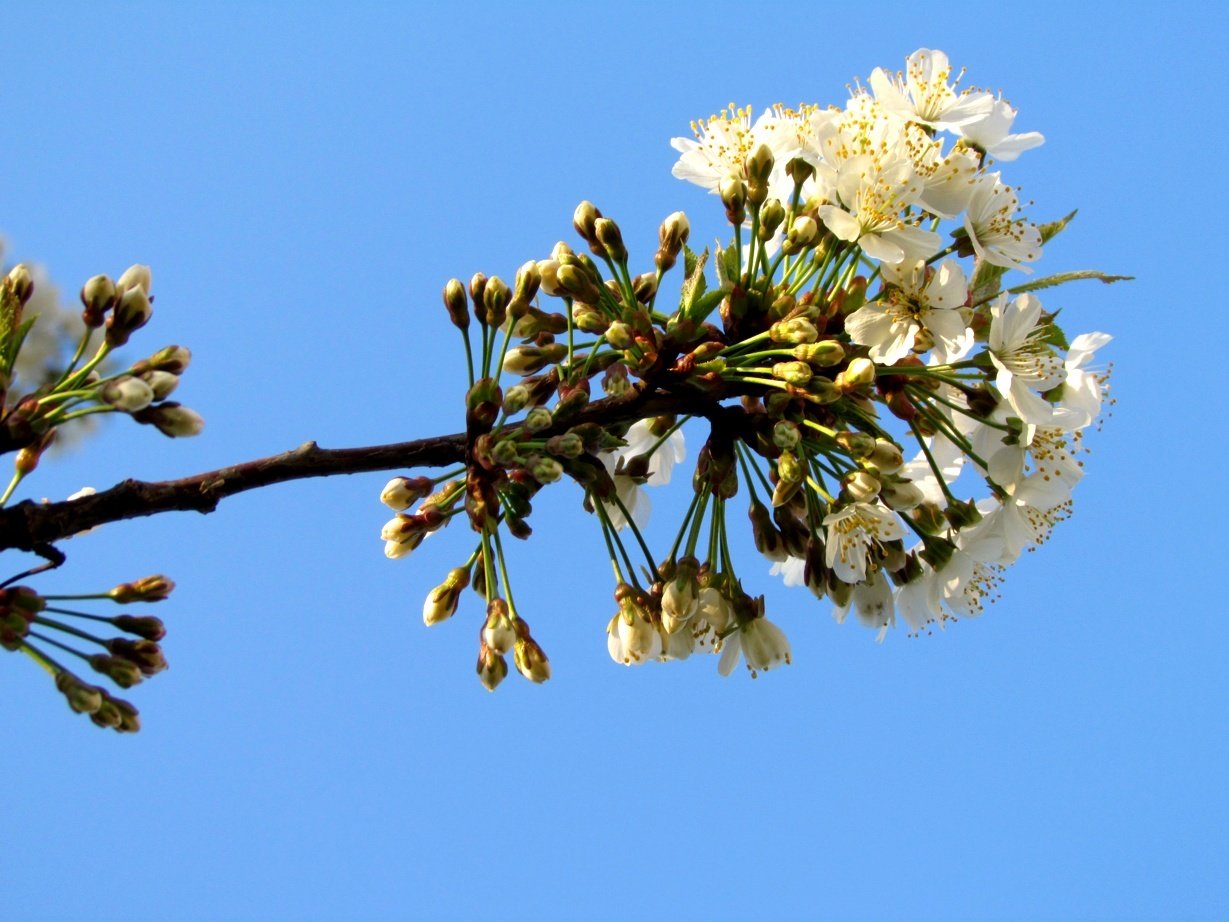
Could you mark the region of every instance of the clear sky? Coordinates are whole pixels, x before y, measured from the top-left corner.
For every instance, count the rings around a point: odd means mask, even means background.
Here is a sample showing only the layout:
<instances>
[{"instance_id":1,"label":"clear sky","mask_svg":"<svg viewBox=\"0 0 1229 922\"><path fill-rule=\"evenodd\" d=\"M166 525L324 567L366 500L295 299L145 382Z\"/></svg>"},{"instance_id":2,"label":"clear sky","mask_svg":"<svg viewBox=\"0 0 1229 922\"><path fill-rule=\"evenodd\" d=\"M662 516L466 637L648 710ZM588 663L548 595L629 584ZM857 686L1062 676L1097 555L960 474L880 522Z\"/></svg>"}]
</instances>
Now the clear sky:
<instances>
[{"instance_id":1,"label":"clear sky","mask_svg":"<svg viewBox=\"0 0 1229 922\"><path fill-rule=\"evenodd\" d=\"M614 608L599 534L567 489L539 504L534 541L513 548L521 605L555 666L544 688L511 677L491 696L474 679L476 606L430 631L421 624L422 597L470 548L447 531L402 562L381 555L381 474L286 485L230 500L212 517L185 514L119 525L74 541L56 586L81 591L164 570L180 584L164 611L171 670L133 692L145 726L134 738L99 731L69 711L25 658L1 657L2 919L596 918L1209 919L1229 917L1225 651L1229 630L1212 525L1227 506L1215 464L1223 458L1225 204L1224 10L1210 5L960 4L525 4L6 4L0 90L5 122L0 219L9 258L43 262L68 293L91 275L151 263L158 305L140 344L186 343L196 355L179 395L208 420L201 439L177 443L129 425L109 425L80 452L39 469L28 495L62 497L84 485L179 476L315 441L331 447L407 439L461 428L460 346L438 302L450 275L504 274L571 235L572 208L586 197L620 222L633 253L648 261L661 217L683 208L709 240L721 229L716 201L672 178L669 139L728 103L844 103L848 83L921 47L939 48L1021 109L1016 128L1048 137L1009 168L1038 221L1081 209L1076 223L1047 250L1043 270L1095 268L1138 276L1129 286L1072 285L1053 296L1070 331L1111 331L1116 407L1092 444L1073 519L1010 573L1003 597L984 617L917 640L834 625L827 607L764 576L757 587L793 642L794 664L753 681L742 670L723 681L710 658L628 671L607 658L603 629Z\"/></svg>"}]
</instances>

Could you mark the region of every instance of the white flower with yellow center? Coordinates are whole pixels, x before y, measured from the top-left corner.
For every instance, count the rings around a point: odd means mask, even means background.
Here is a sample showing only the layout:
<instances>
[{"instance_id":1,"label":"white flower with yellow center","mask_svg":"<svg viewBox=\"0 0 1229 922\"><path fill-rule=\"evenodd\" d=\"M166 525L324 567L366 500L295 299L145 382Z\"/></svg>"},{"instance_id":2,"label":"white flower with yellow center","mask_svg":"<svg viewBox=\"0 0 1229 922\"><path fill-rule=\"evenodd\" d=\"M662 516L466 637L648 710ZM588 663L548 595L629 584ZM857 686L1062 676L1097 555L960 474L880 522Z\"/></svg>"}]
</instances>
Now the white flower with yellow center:
<instances>
[{"instance_id":1,"label":"white flower with yellow center","mask_svg":"<svg viewBox=\"0 0 1229 922\"><path fill-rule=\"evenodd\" d=\"M773 151L776 162L774 170L783 170L785 162L797 146L797 120L785 110L767 109L752 123L750 107L736 107L731 103L727 110L712 116L707 121L691 123L694 139L678 137L671 140L671 146L681 154L671 171L676 178L691 182L715 193L722 181L730 177L746 179L746 160L762 143Z\"/></svg>"},{"instance_id":2,"label":"white flower with yellow center","mask_svg":"<svg viewBox=\"0 0 1229 922\"><path fill-rule=\"evenodd\" d=\"M832 233L842 240L857 244L869 256L888 264L924 260L940 250L940 239L937 233L923 229L903 217L904 210L919 199L924 186L907 159L899 158L881 163L869 155L860 155L847 160L838 171L835 188L840 204L824 204L819 209L820 218Z\"/></svg>"},{"instance_id":3,"label":"white flower with yellow center","mask_svg":"<svg viewBox=\"0 0 1229 922\"><path fill-rule=\"evenodd\" d=\"M974 617L982 613L985 602L996 600L1002 580L1001 568L978 561L958 548L945 565L937 571L926 566L922 574L899 588L896 593L896 607L910 629L916 633L931 624L943 625L953 617Z\"/></svg>"},{"instance_id":4,"label":"white flower with yellow center","mask_svg":"<svg viewBox=\"0 0 1229 922\"><path fill-rule=\"evenodd\" d=\"M952 79L952 69L945 52L922 48L916 51L906 59L906 72L892 76L879 67L867 78L875 97L886 110L899 118L942 130L955 130L960 126L982 119L992 111L994 97L983 91L955 91L963 72Z\"/></svg>"},{"instance_id":5,"label":"white flower with yellow center","mask_svg":"<svg viewBox=\"0 0 1229 922\"><path fill-rule=\"evenodd\" d=\"M1090 425L1100 413L1102 403L1108 384L1109 372L1095 370L1089 366L1094 353L1113 338L1102 331L1077 335L1071 342L1064 365L1066 375L1060 398L1055 406L1053 423L1070 432Z\"/></svg>"},{"instance_id":6,"label":"white flower with yellow center","mask_svg":"<svg viewBox=\"0 0 1229 922\"><path fill-rule=\"evenodd\" d=\"M870 551L882 543L903 537L903 527L897 515L887 508L876 503L853 502L824 517L823 524L826 529L825 561L828 567L843 581L850 584L856 584L866 579Z\"/></svg>"},{"instance_id":7,"label":"white flower with yellow center","mask_svg":"<svg viewBox=\"0 0 1229 922\"><path fill-rule=\"evenodd\" d=\"M869 356L875 363L891 365L911 353L921 331L926 331L932 344L941 345L947 354L969 349L973 336L960 310L967 299L967 284L961 267L954 260L944 260L937 270L929 271L924 262L896 266L885 263L881 268L886 287L881 297L864 305L846 319L845 329L854 343L869 347Z\"/></svg>"},{"instance_id":8,"label":"white flower with yellow center","mask_svg":"<svg viewBox=\"0 0 1229 922\"><path fill-rule=\"evenodd\" d=\"M1061 384L1065 377L1064 363L1046 340L1047 328L1042 322L1041 301L1030 294L1024 294L1009 302L1004 292L991 307L991 321L988 343L990 357L997 369L996 386L1018 416L1027 423L1035 425L1050 425L1054 408L1034 391L1047 391Z\"/></svg>"},{"instance_id":9,"label":"white flower with yellow center","mask_svg":"<svg viewBox=\"0 0 1229 922\"><path fill-rule=\"evenodd\" d=\"M838 624L843 624L852 608L855 612L857 619L863 626L878 631L876 639L880 643L885 639L887 631L895 622L895 604L891 586L882 572L877 572L867 581L854 585L849 601L834 608L833 615Z\"/></svg>"},{"instance_id":10,"label":"white flower with yellow center","mask_svg":"<svg viewBox=\"0 0 1229 922\"><path fill-rule=\"evenodd\" d=\"M1014 219L1019 203L1017 194L1012 188L1002 183L998 173L983 175L974 183L965 214L964 227L976 254L990 264L1031 274L1031 270L1022 263L1036 261L1041 255L1042 242L1040 232L1036 226L1024 220Z\"/></svg>"}]
</instances>

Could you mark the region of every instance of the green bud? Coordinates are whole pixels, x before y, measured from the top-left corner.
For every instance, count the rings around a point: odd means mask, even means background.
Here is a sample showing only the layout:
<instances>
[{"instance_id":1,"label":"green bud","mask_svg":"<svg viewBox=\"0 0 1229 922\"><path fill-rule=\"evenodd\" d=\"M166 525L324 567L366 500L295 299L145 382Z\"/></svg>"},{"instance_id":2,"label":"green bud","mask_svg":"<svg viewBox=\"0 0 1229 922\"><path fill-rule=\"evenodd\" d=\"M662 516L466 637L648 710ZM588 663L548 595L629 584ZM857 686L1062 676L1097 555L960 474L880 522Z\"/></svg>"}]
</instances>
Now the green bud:
<instances>
[{"instance_id":1,"label":"green bud","mask_svg":"<svg viewBox=\"0 0 1229 922\"><path fill-rule=\"evenodd\" d=\"M813 375L810 365L800 361L774 363L772 367L772 376L797 387L805 387L810 381Z\"/></svg>"},{"instance_id":2,"label":"green bud","mask_svg":"<svg viewBox=\"0 0 1229 922\"><path fill-rule=\"evenodd\" d=\"M807 343L797 345L793 351L796 358L819 368L834 366L844 360L845 350L838 342L831 340Z\"/></svg>"},{"instance_id":3,"label":"green bud","mask_svg":"<svg viewBox=\"0 0 1229 922\"><path fill-rule=\"evenodd\" d=\"M617 264L623 264L627 261L628 253L623 241L620 230L615 222L609 218L599 217L594 224L594 230L596 237L602 248L598 255L604 255Z\"/></svg>"},{"instance_id":4,"label":"green bud","mask_svg":"<svg viewBox=\"0 0 1229 922\"><path fill-rule=\"evenodd\" d=\"M683 212L677 211L668 216L663 222L659 230L659 247L655 256L655 263L659 270L663 272L668 271L675 264L678 254L687 241L690 229L688 220Z\"/></svg>"},{"instance_id":5,"label":"green bud","mask_svg":"<svg viewBox=\"0 0 1229 922\"><path fill-rule=\"evenodd\" d=\"M796 344L815 344L819 334L813 323L803 316L774 322L768 331L773 342ZM808 361L801 356L797 356L801 361Z\"/></svg>"},{"instance_id":6,"label":"green bud","mask_svg":"<svg viewBox=\"0 0 1229 922\"><path fill-rule=\"evenodd\" d=\"M88 280L82 288L80 296L83 306L82 319L86 326L93 329L103 325L106 313L114 307L118 297L115 283L107 275L97 275Z\"/></svg>"},{"instance_id":7,"label":"green bud","mask_svg":"<svg viewBox=\"0 0 1229 922\"><path fill-rule=\"evenodd\" d=\"M769 198L761 208L758 236L761 241L770 240L784 221L787 213L782 203L777 198Z\"/></svg>"},{"instance_id":8,"label":"green bud","mask_svg":"<svg viewBox=\"0 0 1229 922\"><path fill-rule=\"evenodd\" d=\"M727 218L732 225L740 226L744 223L746 216L747 186L743 181L735 177L726 177L719 184L718 191L722 202L725 207Z\"/></svg>"},{"instance_id":9,"label":"green bud","mask_svg":"<svg viewBox=\"0 0 1229 922\"><path fill-rule=\"evenodd\" d=\"M443 290L443 301L447 312L453 325L462 330L467 329L471 320L463 284L459 279L453 278L448 281Z\"/></svg>"},{"instance_id":10,"label":"green bud","mask_svg":"<svg viewBox=\"0 0 1229 922\"><path fill-rule=\"evenodd\" d=\"M524 425L527 430L531 432L538 432L549 428L553 422L553 417L550 410L543 407L535 407L529 411L526 417Z\"/></svg>"},{"instance_id":11,"label":"green bud","mask_svg":"<svg viewBox=\"0 0 1229 922\"><path fill-rule=\"evenodd\" d=\"M779 420L773 426L773 443L779 448L790 451L796 448L801 440L801 434L797 424L787 420Z\"/></svg>"}]
</instances>

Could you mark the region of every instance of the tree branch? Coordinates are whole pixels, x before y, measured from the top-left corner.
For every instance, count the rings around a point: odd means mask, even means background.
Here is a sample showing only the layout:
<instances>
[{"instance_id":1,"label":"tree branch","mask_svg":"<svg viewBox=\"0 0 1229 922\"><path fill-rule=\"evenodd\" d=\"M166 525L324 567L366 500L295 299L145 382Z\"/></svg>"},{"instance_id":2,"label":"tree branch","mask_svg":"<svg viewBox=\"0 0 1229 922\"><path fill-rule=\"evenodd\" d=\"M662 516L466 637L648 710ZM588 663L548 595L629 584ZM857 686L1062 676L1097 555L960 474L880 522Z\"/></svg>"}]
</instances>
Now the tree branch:
<instances>
[{"instance_id":1,"label":"tree branch","mask_svg":"<svg viewBox=\"0 0 1229 922\"><path fill-rule=\"evenodd\" d=\"M460 433L391 444L356 448L324 449L310 441L291 451L174 480L153 482L128 479L102 492L63 502L38 503L28 500L0 511L0 548L33 551L74 534L106 523L174 511L212 512L224 497L277 483L308 478L388 470L447 466L465 461L465 435ZM563 430L587 421L610 425L668 413L686 413L709 416L721 408L714 398L695 394L638 391L631 396L596 400L559 428Z\"/></svg>"}]
</instances>

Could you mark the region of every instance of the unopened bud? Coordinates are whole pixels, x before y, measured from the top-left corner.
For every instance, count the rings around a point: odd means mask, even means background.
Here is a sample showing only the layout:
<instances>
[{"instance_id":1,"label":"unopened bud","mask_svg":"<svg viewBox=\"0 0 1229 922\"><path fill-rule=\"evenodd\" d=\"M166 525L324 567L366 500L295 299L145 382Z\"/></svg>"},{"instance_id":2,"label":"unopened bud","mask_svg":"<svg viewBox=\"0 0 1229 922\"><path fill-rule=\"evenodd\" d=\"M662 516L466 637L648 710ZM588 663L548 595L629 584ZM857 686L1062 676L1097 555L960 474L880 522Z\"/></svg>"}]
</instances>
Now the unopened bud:
<instances>
[{"instance_id":1,"label":"unopened bud","mask_svg":"<svg viewBox=\"0 0 1229 922\"><path fill-rule=\"evenodd\" d=\"M55 683L57 688L65 697L71 709L77 713L93 714L98 711L103 702L102 690L96 687L85 684L76 676L65 670L61 670L56 676Z\"/></svg>"},{"instance_id":2,"label":"unopened bud","mask_svg":"<svg viewBox=\"0 0 1229 922\"><path fill-rule=\"evenodd\" d=\"M400 476L391 479L380 494L380 502L397 512L404 511L416 502L430 495L435 482L424 476L411 478Z\"/></svg>"},{"instance_id":3,"label":"unopened bud","mask_svg":"<svg viewBox=\"0 0 1229 922\"><path fill-rule=\"evenodd\" d=\"M726 211L727 218L732 225L740 226L744 223L746 216L747 186L743 181L735 177L728 176L720 182L718 189L719 195Z\"/></svg>"},{"instance_id":4,"label":"unopened bud","mask_svg":"<svg viewBox=\"0 0 1229 922\"><path fill-rule=\"evenodd\" d=\"M616 223L611 219L602 217L597 219L594 225L595 236L602 248L598 255L604 255L617 264L627 263L628 254L619 229Z\"/></svg>"},{"instance_id":5,"label":"unopened bud","mask_svg":"<svg viewBox=\"0 0 1229 922\"><path fill-rule=\"evenodd\" d=\"M18 264L10 270L5 280L5 284L22 305L26 304L32 296L34 289L34 283L28 267L24 264Z\"/></svg>"},{"instance_id":6,"label":"unopened bud","mask_svg":"<svg viewBox=\"0 0 1229 922\"><path fill-rule=\"evenodd\" d=\"M508 653L513 647L517 639L516 631L510 618L507 604L502 598L495 598L488 601L487 612L487 618L482 633L483 643L497 654L502 655Z\"/></svg>"},{"instance_id":7,"label":"unopened bud","mask_svg":"<svg viewBox=\"0 0 1229 922\"><path fill-rule=\"evenodd\" d=\"M106 320L106 342L112 346L119 346L125 344L133 332L145 325L152 315L152 306L147 291L141 287L133 287L123 292L114 310Z\"/></svg>"},{"instance_id":8,"label":"unopened bud","mask_svg":"<svg viewBox=\"0 0 1229 922\"><path fill-rule=\"evenodd\" d=\"M452 324L463 331L469 327L470 318L464 285L459 279L453 278L448 281L443 290L443 302Z\"/></svg>"},{"instance_id":9,"label":"unopened bud","mask_svg":"<svg viewBox=\"0 0 1229 922\"><path fill-rule=\"evenodd\" d=\"M758 236L761 241L767 241L771 239L784 221L787 213L782 203L777 198L770 198L761 206Z\"/></svg>"},{"instance_id":10,"label":"unopened bud","mask_svg":"<svg viewBox=\"0 0 1229 922\"><path fill-rule=\"evenodd\" d=\"M887 439L877 438L873 450L867 459L881 474L893 474L900 470L904 463L903 455L900 448L893 442Z\"/></svg>"},{"instance_id":11,"label":"unopened bud","mask_svg":"<svg viewBox=\"0 0 1229 922\"><path fill-rule=\"evenodd\" d=\"M530 260L522 265L517 271L514 283L514 290L512 300L508 306L508 315L517 320L526 313L541 284L541 275L539 271L537 262Z\"/></svg>"},{"instance_id":12,"label":"unopened bud","mask_svg":"<svg viewBox=\"0 0 1229 922\"><path fill-rule=\"evenodd\" d=\"M203 430L204 419L194 411L175 402L169 401L164 403L154 404L132 414L133 419L140 423L153 425L166 436L176 438L195 436Z\"/></svg>"},{"instance_id":13,"label":"unopened bud","mask_svg":"<svg viewBox=\"0 0 1229 922\"><path fill-rule=\"evenodd\" d=\"M845 358L845 350L838 342L831 340L827 340L819 342L800 344L793 351L796 358L807 362L814 367L822 368L836 365Z\"/></svg>"},{"instance_id":14,"label":"unopened bud","mask_svg":"<svg viewBox=\"0 0 1229 922\"><path fill-rule=\"evenodd\" d=\"M149 357L134 364L130 370L133 375L142 375L149 371L162 371L178 376L183 374L190 364L191 354L186 347L172 345L163 348Z\"/></svg>"},{"instance_id":15,"label":"unopened bud","mask_svg":"<svg viewBox=\"0 0 1229 922\"><path fill-rule=\"evenodd\" d=\"M796 218L786 233L786 238L782 245L782 251L788 254L798 253L812 245L819 235L819 228L816 222L810 217L803 215Z\"/></svg>"},{"instance_id":16,"label":"unopened bud","mask_svg":"<svg viewBox=\"0 0 1229 922\"><path fill-rule=\"evenodd\" d=\"M144 380L127 376L123 376L104 385L99 395L103 401L121 411L130 413L145 409L155 398L155 392ZM175 383L179 380L173 376L168 375Z\"/></svg>"},{"instance_id":17,"label":"unopened bud","mask_svg":"<svg viewBox=\"0 0 1229 922\"><path fill-rule=\"evenodd\" d=\"M120 296L133 289L140 288L148 295L152 292L152 272L148 265L134 264L124 271L116 283L116 290Z\"/></svg>"},{"instance_id":18,"label":"unopened bud","mask_svg":"<svg viewBox=\"0 0 1229 922\"><path fill-rule=\"evenodd\" d=\"M879 495L882 484L877 478L865 471L855 471L843 477L843 487L852 499L858 502L869 502Z\"/></svg>"},{"instance_id":19,"label":"unopened bud","mask_svg":"<svg viewBox=\"0 0 1229 922\"><path fill-rule=\"evenodd\" d=\"M117 291L115 283L107 275L97 275L88 280L82 288L80 296L83 306L82 318L87 327L96 328L103 324L106 313L113 308L117 299Z\"/></svg>"},{"instance_id":20,"label":"unopened bud","mask_svg":"<svg viewBox=\"0 0 1229 922\"><path fill-rule=\"evenodd\" d=\"M429 593L424 604L423 617L426 625L430 626L445 620L455 614L463 591L470 582L469 569L459 567L451 570L444 582Z\"/></svg>"},{"instance_id":21,"label":"unopened bud","mask_svg":"<svg viewBox=\"0 0 1229 922\"><path fill-rule=\"evenodd\" d=\"M546 484L556 482L561 478L563 471L562 464L554 458L547 456L538 456L533 462L530 468L530 473L539 483Z\"/></svg>"},{"instance_id":22,"label":"unopened bud","mask_svg":"<svg viewBox=\"0 0 1229 922\"><path fill-rule=\"evenodd\" d=\"M111 623L120 630L153 641L160 641L165 637L166 631L162 620L156 617L146 616L119 615L111 619Z\"/></svg>"},{"instance_id":23,"label":"unopened bud","mask_svg":"<svg viewBox=\"0 0 1229 922\"><path fill-rule=\"evenodd\" d=\"M797 424L787 420L779 420L773 426L773 443L781 449L793 451L801 440L801 434Z\"/></svg>"},{"instance_id":24,"label":"unopened bud","mask_svg":"<svg viewBox=\"0 0 1229 922\"><path fill-rule=\"evenodd\" d=\"M876 375L875 365L869 358L857 357L850 361L846 369L838 374L836 381L838 386L847 392L860 387L868 386L874 382Z\"/></svg>"},{"instance_id":25,"label":"unopened bud","mask_svg":"<svg viewBox=\"0 0 1229 922\"><path fill-rule=\"evenodd\" d=\"M768 196L768 181L775 163L775 158L771 149L765 144L760 144L746 160L745 164L747 176L747 199L750 204L757 206L762 204Z\"/></svg>"},{"instance_id":26,"label":"unopened bud","mask_svg":"<svg viewBox=\"0 0 1229 922\"><path fill-rule=\"evenodd\" d=\"M621 321L613 321L608 325L605 335L606 341L615 348L621 350L628 350L633 344L634 340L632 331L629 325Z\"/></svg>"},{"instance_id":27,"label":"unopened bud","mask_svg":"<svg viewBox=\"0 0 1229 922\"><path fill-rule=\"evenodd\" d=\"M803 317L797 317L786 320L778 321L770 326L769 333L771 340L779 343L800 344L814 344L818 338L818 331L811 321ZM801 360L806 361L806 359L799 356Z\"/></svg>"},{"instance_id":28,"label":"unopened bud","mask_svg":"<svg viewBox=\"0 0 1229 922\"><path fill-rule=\"evenodd\" d=\"M801 361L775 363L772 367L772 376L796 387L805 387L813 376L810 365Z\"/></svg>"},{"instance_id":29,"label":"unopened bud","mask_svg":"<svg viewBox=\"0 0 1229 922\"><path fill-rule=\"evenodd\" d=\"M524 425L527 430L531 432L538 432L549 428L553 422L553 417L550 410L544 407L535 407L529 411L526 417Z\"/></svg>"},{"instance_id":30,"label":"unopened bud","mask_svg":"<svg viewBox=\"0 0 1229 922\"><path fill-rule=\"evenodd\" d=\"M834 437L837 444L842 448L852 457L859 460L869 458L874 451L876 446L875 438L863 432L851 431L841 431Z\"/></svg>"},{"instance_id":31,"label":"unopened bud","mask_svg":"<svg viewBox=\"0 0 1229 922\"><path fill-rule=\"evenodd\" d=\"M88 658L89 665L97 672L107 676L121 688L129 688L141 682L143 677L141 671L137 665L129 660L101 654L96 654Z\"/></svg>"},{"instance_id":32,"label":"unopened bud","mask_svg":"<svg viewBox=\"0 0 1229 922\"><path fill-rule=\"evenodd\" d=\"M689 222L684 212L678 211L668 216L663 222L659 230L659 247L655 256L655 263L660 271L664 272L669 270L675 264L678 254L687 241L690 230Z\"/></svg>"},{"instance_id":33,"label":"unopened bud","mask_svg":"<svg viewBox=\"0 0 1229 922\"><path fill-rule=\"evenodd\" d=\"M180 380L178 376L167 371L151 370L141 374L140 379L151 388L154 400L162 400L169 396L176 388Z\"/></svg>"},{"instance_id":34,"label":"unopened bud","mask_svg":"<svg viewBox=\"0 0 1229 922\"><path fill-rule=\"evenodd\" d=\"M482 304L485 314L485 321L487 325L493 328L502 326L506 316L507 307L511 298L511 293L506 283L498 276L493 276L487 280L482 292Z\"/></svg>"},{"instance_id":35,"label":"unopened bud","mask_svg":"<svg viewBox=\"0 0 1229 922\"><path fill-rule=\"evenodd\" d=\"M489 691L494 691L508 674L508 667L505 658L485 644L481 644L476 670L482 684Z\"/></svg>"},{"instance_id":36,"label":"unopened bud","mask_svg":"<svg viewBox=\"0 0 1229 922\"><path fill-rule=\"evenodd\" d=\"M548 658L540 646L530 637L522 637L517 640L514 649L514 661L517 669L524 677L535 683L543 683L551 678L551 670Z\"/></svg>"},{"instance_id":37,"label":"unopened bud","mask_svg":"<svg viewBox=\"0 0 1229 922\"><path fill-rule=\"evenodd\" d=\"M166 599L174 589L175 585L173 581L161 574L148 576L132 582L121 584L111 589L107 594L110 599L121 604L128 604L134 602L158 602Z\"/></svg>"},{"instance_id":38,"label":"unopened bud","mask_svg":"<svg viewBox=\"0 0 1229 922\"><path fill-rule=\"evenodd\" d=\"M596 255L604 255L604 251L597 237L595 226L597 221L601 218L601 213L592 202L585 200L578 204L573 217L573 225L577 232L586 242Z\"/></svg>"}]
</instances>

